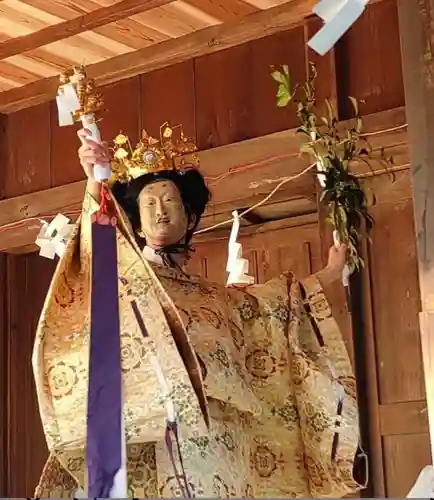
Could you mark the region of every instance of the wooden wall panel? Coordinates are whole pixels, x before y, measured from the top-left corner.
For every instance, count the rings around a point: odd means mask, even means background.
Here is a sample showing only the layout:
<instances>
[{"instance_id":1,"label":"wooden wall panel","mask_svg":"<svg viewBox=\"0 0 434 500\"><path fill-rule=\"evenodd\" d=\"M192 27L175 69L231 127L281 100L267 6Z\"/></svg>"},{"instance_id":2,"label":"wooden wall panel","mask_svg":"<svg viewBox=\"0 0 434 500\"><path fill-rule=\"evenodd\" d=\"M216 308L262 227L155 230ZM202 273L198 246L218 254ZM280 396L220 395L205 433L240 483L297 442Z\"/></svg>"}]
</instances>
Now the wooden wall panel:
<instances>
[{"instance_id":1,"label":"wooden wall panel","mask_svg":"<svg viewBox=\"0 0 434 500\"><path fill-rule=\"evenodd\" d=\"M31 360L36 327L55 264L34 254L28 255L7 257L8 277L7 284L8 324L3 334L7 339L6 365L8 370L7 383L7 419L5 427L7 435L6 444L1 454L7 457L7 465L5 473L7 488L5 496L12 497L24 497L32 496L47 456L47 451L38 409Z\"/></svg>"},{"instance_id":2,"label":"wooden wall panel","mask_svg":"<svg viewBox=\"0 0 434 500\"><path fill-rule=\"evenodd\" d=\"M17 196L50 187L51 182L50 169L50 125L49 102L38 106L22 110L7 116L7 130L6 137L8 152L8 162L4 182L4 189L7 197Z\"/></svg>"},{"instance_id":3,"label":"wooden wall panel","mask_svg":"<svg viewBox=\"0 0 434 500\"><path fill-rule=\"evenodd\" d=\"M403 105L404 101L395 0L383 0L368 7L367 11L331 52L321 58L307 48L306 41L322 25L318 19L310 19L302 26L236 47L110 85L103 89L107 111L100 116L103 138L110 141L119 130L127 131L134 143L142 127L157 136L160 124L167 120L175 124L182 123L188 135L195 136L201 149L211 148L270 133L295 126L297 122L293 106L281 110L275 106L276 85L270 77L271 67L288 64L295 84L305 81L309 59L316 63L318 72L317 95L320 106L326 96L336 103L339 94L341 119L349 115L347 95L367 100L361 111L368 113ZM76 135L77 126L59 128L57 121L57 112L53 96L52 102L23 110L8 117L7 141L11 152L5 186L5 196L11 196L77 181L84 177L76 156L79 144Z\"/></svg>"},{"instance_id":4,"label":"wooden wall panel","mask_svg":"<svg viewBox=\"0 0 434 500\"><path fill-rule=\"evenodd\" d=\"M292 271L298 279L302 279L319 270L323 267L318 222L312 222L299 225L295 223L288 225L288 218L280 221L262 224L260 232L255 234L254 229L250 232L247 227L245 232L239 236L239 241L243 246L243 257L249 259L249 274L255 277L255 283L263 283L277 276L286 271ZM227 280L226 266L228 253L228 243L227 239L212 240L212 236L208 241L195 243L195 251L189 265L190 272L195 272L212 281L225 284Z\"/></svg>"},{"instance_id":5,"label":"wooden wall panel","mask_svg":"<svg viewBox=\"0 0 434 500\"><path fill-rule=\"evenodd\" d=\"M373 233L374 244L370 251L371 274L373 278L372 297L375 308L374 322L377 356L377 368L379 375L379 404L387 404L425 399L425 391L422 366L421 348L419 338L418 314L420 307L419 288L414 235L412 200L403 200L392 204L382 203L372 209L375 222Z\"/></svg>"},{"instance_id":6,"label":"wooden wall panel","mask_svg":"<svg viewBox=\"0 0 434 500\"><path fill-rule=\"evenodd\" d=\"M250 44L244 44L239 46L196 59L195 64L196 123L197 129L197 141L200 149L206 149L240 141L251 137L250 126L251 97L249 93L250 77L249 59L250 51Z\"/></svg>"},{"instance_id":7,"label":"wooden wall panel","mask_svg":"<svg viewBox=\"0 0 434 500\"><path fill-rule=\"evenodd\" d=\"M159 137L161 125L168 120L172 126L181 124L186 135L190 137L196 137L195 79L194 70L194 61L192 60L146 74L141 76L141 90L140 99L137 103L140 111L141 127L155 137Z\"/></svg>"},{"instance_id":8,"label":"wooden wall panel","mask_svg":"<svg viewBox=\"0 0 434 500\"><path fill-rule=\"evenodd\" d=\"M327 117L327 107L324 100L328 99L334 107L336 113L338 112L337 101L336 61L335 53L337 49L333 48L322 56L318 54L305 45L307 53L307 60L315 65L317 73L316 89L317 105L320 112ZM306 43L323 25L323 21L319 18L313 17L307 20L305 27L305 39Z\"/></svg>"},{"instance_id":9,"label":"wooden wall panel","mask_svg":"<svg viewBox=\"0 0 434 500\"><path fill-rule=\"evenodd\" d=\"M5 451L7 446L8 425L7 418L7 394L8 366L6 362L7 358L7 322L8 322L6 297L7 293L5 285L6 281L6 255L0 253L0 450L2 451L0 454L0 497L7 497L7 479L8 456Z\"/></svg>"},{"instance_id":10,"label":"wooden wall panel","mask_svg":"<svg viewBox=\"0 0 434 500\"><path fill-rule=\"evenodd\" d=\"M366 114L402 106L405 102L402 74L397 8L395 0L384 0L368 6L367 10L361 17L350 29L336 46L337 83L339 98L339 112L341 120L353 116L351 104L346 97L351 96L366 101L360 105L361 113Z\"/></svg>"},{"instance_id":11,"label":"wooden wall panel","mask_svg":"<svg viewBox=\"0 0 434 500\"><path fill-rule=\"evenodd\" d=\"M431 463L429 438L427 424L426 397L420 345L420 335L417 315L420 309L420 305L413 218L412 200L409 196L409 176L407 175L407 190L391 189L385 200L371 209L374 220L373 240L367 255L368 269L365 274L367 289L365 293L365 319L364 341L358 345L365 348L368 384L369 424L371 431L371 444L374 496L405 497L423 467ZM383 190L392 182L382 178ZM376 193L380 179L376 179L373 188Z\"/></svg>"},{"instance_id":12,"label":"wooden wall panel","mask_svg":"<svg viewBox=\"0 0 434 500\"><path fill-rule=\"evenodd\" d=\"M304 83L306 76L306 67L304 26L299 26L289 31L280 33L271 37L266 37L249 43L250 48L249 59L244 62L245 74L242 81L242 85L249 98L250 107L249 120L250 128L249 133L250 137L256 137L298 126L298 120L296 116L294 106L279 109L276 105L276 84L270 75L272 68L287 64L290 70L293 84Z\"/></svg>"},{"instance_id":13,"label":"wooden wall panel","mask_svg":"<svg viewBox=\"0 0 434 500\"><path fill-rule=\"evenodd\" d=\"M405 498L413 485L421 470L421 468L432 463L430 455L429 437L429 433L416 433L396 436L388 436L383 439L385 460L385 475L387 491L387 497L392 498ZM395 418L399 418L398 413Z\"/></svg>"}]
</instances>

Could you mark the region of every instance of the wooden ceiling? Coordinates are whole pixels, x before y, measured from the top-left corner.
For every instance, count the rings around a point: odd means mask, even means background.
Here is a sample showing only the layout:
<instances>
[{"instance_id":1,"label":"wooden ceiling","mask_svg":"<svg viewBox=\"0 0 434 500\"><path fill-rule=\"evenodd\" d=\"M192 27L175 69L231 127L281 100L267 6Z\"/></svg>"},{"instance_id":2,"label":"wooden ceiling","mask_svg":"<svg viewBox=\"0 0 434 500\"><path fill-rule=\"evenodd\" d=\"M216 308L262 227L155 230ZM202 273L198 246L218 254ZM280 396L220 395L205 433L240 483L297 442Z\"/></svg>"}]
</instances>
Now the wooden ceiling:
<instances>
[{"instance_id":1,"label":"wooden ceiling","mask_svg":"<svg viewBox=\"0 0 434 500\"><path fill-rule=\"evenodd\" d=\"M51 93L53 85L45 87L41 80L54 81L62 70L74 64L82 64L93 69L92 76L103 77L102 83L106 83L144 72L206 52L218 50L281 30L306 16L314 2L309 0L0 0L0 111L9 112L5 104L19 100L29 93L38 94ZM200 33L203 38L191 38ZM23 92L23 88L28 88L29 92Z\"/></svg>"}]
</instances>

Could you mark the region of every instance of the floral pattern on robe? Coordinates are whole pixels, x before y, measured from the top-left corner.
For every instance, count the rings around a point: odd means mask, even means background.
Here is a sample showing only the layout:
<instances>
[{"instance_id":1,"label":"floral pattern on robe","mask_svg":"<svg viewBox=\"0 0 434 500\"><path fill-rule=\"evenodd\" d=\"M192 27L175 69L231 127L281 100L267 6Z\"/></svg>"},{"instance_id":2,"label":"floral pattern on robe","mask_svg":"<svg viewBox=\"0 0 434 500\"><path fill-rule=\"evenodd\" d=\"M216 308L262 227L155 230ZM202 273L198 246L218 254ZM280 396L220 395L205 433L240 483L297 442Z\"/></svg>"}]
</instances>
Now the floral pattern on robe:
<instances>
[{"instance_id":1,"label":"floral pattern on robe","mask_svg":"<svg viewBox=\"0 0 434 500\"><path fill-rule=\"evenodd\" d=\"M360 439L354 376L344 343L319 281L314 275L298 283L290 273L263 284L242 289L228 288L146 262L133 244L128 225L120 214L121 222L118 232L122 367L124 390L124 412L127 440L129 489L131 497L164 498L182 496L164 441L165 412L157 381L148 360L149 353L155 353L164 369L179 413L182 458L192 496L213 498L310 497L341 497L359 490L361 486L352 478ZM38 327L33 360L39 403L50 455L34 496L48 498L71 497L78 486L84 487L88 345L89 341L90 216L96 209L95 202L87 195L81 220L64 256L55 273ZM139 310L150 336L144 339L131 303ZM343 389L343 403L339 406L339 389Z\"/></svg>"}]
</instances>

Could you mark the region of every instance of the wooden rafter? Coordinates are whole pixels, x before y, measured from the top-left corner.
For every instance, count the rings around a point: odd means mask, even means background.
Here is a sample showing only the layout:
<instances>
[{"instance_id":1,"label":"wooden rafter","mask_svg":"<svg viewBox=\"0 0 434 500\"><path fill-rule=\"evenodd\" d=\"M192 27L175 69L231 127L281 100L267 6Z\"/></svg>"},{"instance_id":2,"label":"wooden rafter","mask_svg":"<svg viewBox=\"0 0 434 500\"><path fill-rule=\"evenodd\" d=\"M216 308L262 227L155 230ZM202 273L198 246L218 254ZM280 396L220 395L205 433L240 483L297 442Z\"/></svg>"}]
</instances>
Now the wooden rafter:
<instances>
[{"instance_id":1,"label":"wooden rafter","mask_svg":"<svg viewBox=\"0 0 434 500\"><path fill-rule=\"evenodd\" d=\"M70 37L84 32L93 30L119 20L165 5L175 0L122 0L114 4L60 23L56 24L26 35L10 39L5 41L0 44L0 59L5 59Z\"/></svg>"},{"instance_id":2,"label":"wooden rafter","mask_svg":"<svg viewBox=\"0 0 434 500\"><path fill-rule=\"evenodd\" d=\"M98 84L103 85L176 64L194 58L222 50L283 31L302 21L311 14L311 9L317 0L291 0L283 4L263 11L259 11L232 21L200 30L176 39L169 40L160 43L156 46L151 46L87 66L88 75L95 78ZM0 112L8 113L46 101L54 98L58 84L58 78L52 77L29 84L25 86L0 93ZM155 3L159 0L151 0Z\"/></svg>"},{"instance_id":3,"label":"wooden rafter","mask_svg":"<svg viewBox=\"0 0 434 500\"><path fill-rule=\"evenodd\" d=\"M226 214L241 206L251 206L261 200L284 177L300 173L306 166L306 161L300 161L298 154L301 138L293 129L245 141L200 152L201 169L206 177L210 179L210 188L213 194L213 201L207 212L208 217ZM0 201L0 227L30 217L36 217L80 208L85 186L85 180L71 184ZM397 165L408 165L407 131L393 129L405 123L405 112L403 108L377 113L364 117L364 126L366 131L375 132L386 130L385 134L373 135L370 141L371 147L378 150L384 147L387 153L393 156ZM40 224L36 222L12 230L0 231L0 251L24 246L34 241ZM307 174L288 184L271 199L269 203L308 196L315 192L315 176ZM249 164L262 164L258 167L243 170L236 174L236 183L226 179L217 180L231 168ZM363 161L353 166L358 173L369 173L369 169ZM374 162L370 165L374 171L383 171L384 165L380 162ZM269 163L263 161L273 157L279 158ZM289 156L283 158L284 153Z\"/></svg>"},{"instance_id":4,"label":"wooden rafter","mask_svg":"<svg viewBox=\"0 0 434 500\"><path fill-rule=\"evenodd\" d=\"M214 0L187 0L188 3L212 16L225 22L229 21L238 17L247 15L258 11L259 9L252 5L242 0L226 0L223 2L218 2Z\"/></svg>"}]
</instances>

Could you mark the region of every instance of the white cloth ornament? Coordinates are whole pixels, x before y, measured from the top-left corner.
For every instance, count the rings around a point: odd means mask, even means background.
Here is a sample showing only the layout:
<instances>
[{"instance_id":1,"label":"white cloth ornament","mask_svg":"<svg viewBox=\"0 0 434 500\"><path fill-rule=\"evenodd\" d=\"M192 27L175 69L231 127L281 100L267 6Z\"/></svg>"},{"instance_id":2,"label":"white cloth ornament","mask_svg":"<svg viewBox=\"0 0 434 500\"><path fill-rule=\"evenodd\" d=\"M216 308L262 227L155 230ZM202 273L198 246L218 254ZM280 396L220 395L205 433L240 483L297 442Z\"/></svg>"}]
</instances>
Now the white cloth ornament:
<instances>
[{"instance_id":1,"label":"white cloth ornament","mask_svg":"<svg viewBox=\"0 0 434 500\"><path fill-rule=\"evenodd\" d=\"M74 226L70 223L70 219L59 213L50 224L44 221L43 221L41 229L36 239L36 243L40 249L39 255L49 259L54 259L56 255L62 257L71 236Z\"/></svg>"},{"instance_id":2,"label":"white cloth ornament","mask_svg":"<svg viewBox=\"0 0 434 500\"><path fill-rule=\"evenodd\" d=\"M229 274L227 282L227 286L232 285L242 285L246 286L254 283L254 278L248 275L249 268L249 264L248 260L242 257L242 246L237 240L240 224L238 212L234 210L233 214L233 224L229 240L228 251L228 258L226 270Z\"/></svg>"},{"instance_id":3,"label":"white cloth ornament","mask_svg":"<svg viewBox=\"0 0 434 500\"><path fill-rule=\"evenodd\" d=\"M361 15L364 11L369 0L320 0L313 9L313 13L317 14L325 23L323 27L308 41L308 46L318 54L323 55L329 51L351 26Z\"/></svg>"}]
</instances>

